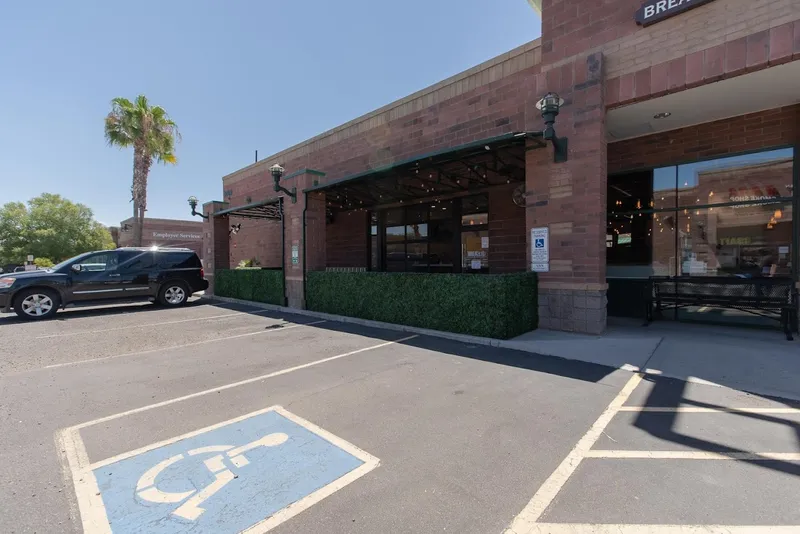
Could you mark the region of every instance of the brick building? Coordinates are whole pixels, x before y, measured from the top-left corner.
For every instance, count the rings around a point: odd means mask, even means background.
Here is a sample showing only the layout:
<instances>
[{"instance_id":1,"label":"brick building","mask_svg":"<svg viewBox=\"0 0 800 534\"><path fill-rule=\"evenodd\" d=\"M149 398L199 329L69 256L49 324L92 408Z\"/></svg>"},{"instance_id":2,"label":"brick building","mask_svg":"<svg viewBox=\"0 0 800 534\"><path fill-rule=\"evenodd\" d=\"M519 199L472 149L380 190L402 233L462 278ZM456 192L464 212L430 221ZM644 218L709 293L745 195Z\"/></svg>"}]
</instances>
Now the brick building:
<instances>
[{"instance_id":1,"label":"brick building","mask_svg":"<svg viewBox=\"0 0 800 534\"><path fill-rule=\"evenodd\" d=\"M540 270L540 323L542 327L584 332L602 332L609 314L627 314L640 305L629 297L640 292L642 281L655 274L702 276L780 273L796 279L798 227L794 219L798 175L797 152L800 130L800 4L795 0L698 0L691 2L679 0L541 0L542 38L224 177L224 202L207 202L205 246L214 256L207 273L253 257L266 267L284 267L288 304L304 307L305 272L335 268L395 271L497 273ZM547 135L538 102L551 91L564 99L554 125L557 138L567 139L566 157L560 157ZM531 250L533 229L548 229L550 261L534 264ZM275 192L269 167L278 162L287 170L280 185L297 192L296 199ZM242 230L229 238L229 226L241 221Z\"/></svg>"},{"instance_id":2,"label":"brick building","mask_svg":"<svg viewBox=\"0 0 800 534\"><path fill-rule=\"evenodd\" d=\"M150 218L144 219L142 246L161 246L190 248L196 252L200 258L204 259L203 240L203 222L185 220ZM115 241L119 247L133 246L133 217L120 222L116 232L117 237Z\"/></svg>"}]
</instances>

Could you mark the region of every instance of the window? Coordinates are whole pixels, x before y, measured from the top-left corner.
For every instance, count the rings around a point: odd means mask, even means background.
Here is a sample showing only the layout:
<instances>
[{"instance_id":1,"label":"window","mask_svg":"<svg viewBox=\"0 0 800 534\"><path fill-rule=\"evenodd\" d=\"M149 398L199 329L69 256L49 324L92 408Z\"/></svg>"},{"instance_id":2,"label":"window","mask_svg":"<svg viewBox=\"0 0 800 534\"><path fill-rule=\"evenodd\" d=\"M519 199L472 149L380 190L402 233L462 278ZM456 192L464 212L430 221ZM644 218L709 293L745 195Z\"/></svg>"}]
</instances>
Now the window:
<instances>
[{"instance_id":1,"label":"window","mask_svg":"<svg viewBox=\"0 0 800 534\"><path fill-rule=\"evenodd\" d=\"M124 271L138 271L150 269L154 268L154 263L153 252L147 251L127 251L119 253L119 270Z\"/></svg>"},{"instance_id":2,"label":"window","mask_svg":"<svg viewBox=\"0 0 800 534\"><path fill-rule=\"evenodd\" d=\"M118 255L114 252L107 252L103 253L95 254L82 259L79 263L81 266L81 272L103 272L112 271L116 269L118 262Z\"/></svg>"},{"instance_id":3,"label":"window","mask_svg":"<svg viewBox=\"0 0 800 534\"><path fill-rule=\"evenodd\" d=\"M370 232L372 252L371 265L372 270L379 270L381 259L378 252L383 249L383 269L390 272L460 272L488 272L488 198L485 194L453 200L447 200L392 209L373 215ZM383 243L379 243L379 237L383 238Z\"/></svg>"},{"instance_id":4,"label":"window","mask_svg":"<svg viewBox=\"0 0 800 534\"><path fill-rule=\"evenodd\" d=\"M380 250L378 240L378 214L373 211L370 215L370 270L375 271L379 270L379 252Z\"/></svg>"},{"instance_id":5,"label":"window","mask_svg":"<svg viewBox=\"0 0 800 534\"><path fill-rule=\"evenodd\" d=\"M486 195L468 197L462 200L461 233L461 264L462 272L488 272L488 247L489 236L488 229L488 199Z\"/></svg>"},{"instance_id":6,"label":"window","mask_svg":"<svg viewBox=\"0 0 800 534\"><path fill-rule=\"evenodd\" d=\"M161 252L157 254L158 267L165 269L177 269L200 268L201 266L199 259L193 252Z\"/></svg>"},{"instance_id":7,"label":"window","mask_svg":"<svg viewBox=\"0 0 800 534\"><path fill-rule=\"evenodd\" d=\"M792 205L794 151L789 148L736 156L609 177L608 184L608 210L606 240L607 254L607 276L611 278L645 278L655 275L686 276L791 276L793 272Z\"/></svg>"}]
</instances>

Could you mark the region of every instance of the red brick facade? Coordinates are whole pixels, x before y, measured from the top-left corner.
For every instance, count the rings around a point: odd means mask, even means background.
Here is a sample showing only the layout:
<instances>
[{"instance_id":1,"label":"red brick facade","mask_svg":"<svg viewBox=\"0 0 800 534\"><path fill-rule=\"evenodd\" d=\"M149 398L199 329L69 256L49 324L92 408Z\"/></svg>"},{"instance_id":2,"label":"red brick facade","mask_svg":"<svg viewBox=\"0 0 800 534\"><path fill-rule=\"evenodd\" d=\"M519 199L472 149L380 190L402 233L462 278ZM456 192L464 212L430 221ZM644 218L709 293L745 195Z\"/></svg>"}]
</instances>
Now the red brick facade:
<instances>
[{"instance_id":1,"label":"red brick facade","mask_svg":"<svg viewBox=\"0 0 800 534\"><path fill-rule=\"evenodd\" d=\"M766 148L796 145L800 139L800 104L685 128L668 132L608 144L608 169L609 173L683 163Z\"/></svg>"},{"instance_id":2,"label":"red brick facade","mask_svg":"<svg viewBox=\"0 0 800 534\"><path fill-rule=\"evenodd\" d=\"M296 204L286 198L284 232L274 223L243 223L242 232L230 241L228 265L257 256L266 267L278 263L281 238L285 239L284 255L289 306L304 306L303 271L337 267L367 267L369 237L366 211L337 213L333 222L326 222L324 191L307 199L302 190L428 153L514 132L541 131L544 123L534 104L548 91L558 92L565 101L555 125L558 135L569 139L569 160L554 164L552 147L526 152L526 208L520 208L512 202L513 185L489 190L490 271L511 272L529 268L530 230L537 227L550 228L550 271L540 277L540 318L544 327L590 332L602 332L606 322L606 206L608 173L684 162L756 149L797 144L800 109L797 105L630 140L607 144L607 110L800 59L800 4L795 0L767 0L757 3L734 0L716 0L643 29L633 19L643 0L542 0L542 38L491 61L224 177L225 206L238 206L275 196L267 167L280 162L289 174L283 185L300 191ZM298 261L291 261L292 250L300 250Z\"/></svg>"},{"instance_id":3,"label":"red brick facade","mask_svg":"<svg viewBox=\"0 0 800 534\"><path fill-rule=\"evenodd\" d=\"M192 249L202 258L204 258L203 237L204 228L202 221L191 221L167 219L145 218L142 239L142 246L148 246L183 247ZM124 247L133 245L133 217L120 223L118 238L118 246Z\"/></svg>"}]
</instances>

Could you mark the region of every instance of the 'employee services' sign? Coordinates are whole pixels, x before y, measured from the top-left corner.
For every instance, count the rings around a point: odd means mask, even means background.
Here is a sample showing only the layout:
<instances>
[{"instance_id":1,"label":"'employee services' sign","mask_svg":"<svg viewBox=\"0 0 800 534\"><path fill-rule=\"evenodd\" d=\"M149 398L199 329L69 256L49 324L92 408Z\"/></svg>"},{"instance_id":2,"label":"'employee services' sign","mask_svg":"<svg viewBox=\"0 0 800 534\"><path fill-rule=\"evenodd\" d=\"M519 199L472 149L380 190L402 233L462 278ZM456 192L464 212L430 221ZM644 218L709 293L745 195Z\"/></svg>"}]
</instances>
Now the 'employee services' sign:
<instances>
[{"instance_id":1,"label":"'employee services' sign","mask_svg":"<svg viewBox=\"0 0 800 534\"><path fill-rule=\"evenodd\" d=\"M635 19L638 25L647 26L656 23L694 8L708 3L714 0L649 0L637 11Z\"/></svg>"}]
</instances>

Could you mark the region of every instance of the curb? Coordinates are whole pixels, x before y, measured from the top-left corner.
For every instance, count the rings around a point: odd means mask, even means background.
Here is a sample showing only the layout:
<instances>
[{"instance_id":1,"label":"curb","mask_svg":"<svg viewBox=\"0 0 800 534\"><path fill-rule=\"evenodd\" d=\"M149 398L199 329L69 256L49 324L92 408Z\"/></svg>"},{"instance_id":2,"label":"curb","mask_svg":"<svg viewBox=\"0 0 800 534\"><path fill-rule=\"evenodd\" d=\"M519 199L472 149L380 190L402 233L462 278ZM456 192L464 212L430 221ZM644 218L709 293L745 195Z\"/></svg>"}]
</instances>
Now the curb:
<instances>
[{"instance_id":1,"label":"curb","mask_svg":"<svg viewBox=\"0 0 800 534\"><path fill-rule=\"evenodd\" d=\"M753 394L771 396L800 402L800 395L790 392L768 388L752 388L745 385L725 385L691 377L680 376L669 373L655 372L647 368L643 369L629 365L615 366L566 356L558 354L549 354L545 351L531 349L523 343L441 331L349 317L329 314L250 301L216 296L202 295L201 300L213 302L221 302L242 305L289 314L299 315L342 323L428 336L473 344L514 350L534 355L601 366L632 373L639 373L656 377L671 378L683 381Z\"/></svg>"},{"instance_id":2,"label":"curb","mask_svg":"<svg viewBox=\"0 0 800 534\"><path fill-rule=\"evenodd\" d=\"M448 332L383 322L317 312L306 310L225 297L202 295L202 300L244 305L267 310L298 315L380 329L423 335L480 345L518 350L539 355L547 355L521 348L517 343L510 341Z\"/></svg>"}]
</instances>

